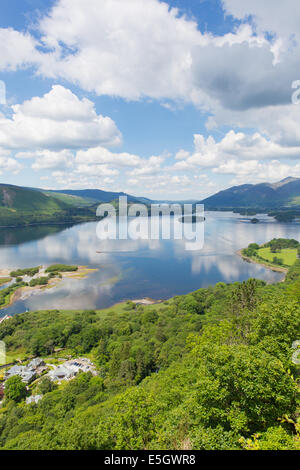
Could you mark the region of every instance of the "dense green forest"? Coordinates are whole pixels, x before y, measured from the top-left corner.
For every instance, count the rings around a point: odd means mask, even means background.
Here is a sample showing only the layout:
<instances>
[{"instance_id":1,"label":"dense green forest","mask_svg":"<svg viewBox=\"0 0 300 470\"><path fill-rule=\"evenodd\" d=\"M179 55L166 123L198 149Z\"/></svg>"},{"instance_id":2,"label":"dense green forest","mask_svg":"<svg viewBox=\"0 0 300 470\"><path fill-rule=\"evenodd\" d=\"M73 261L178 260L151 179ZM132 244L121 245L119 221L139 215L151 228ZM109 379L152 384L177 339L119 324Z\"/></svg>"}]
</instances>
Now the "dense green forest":
<instances>
[{"instance_id":1,"label":"dense green forest","mask_svg":"<svg viewBox=\"0 0 300 470\"><path fill-rule=\"evenodd\" d=\"M153 306L137 306L130 302L102 311L55 311L31 312L18 315L0 325L0 340L5 341L9 353L19 352L28 356L55 357L57 348L64 349L59 354L90 357L98 368L98 377L83 373L70 382L57 386L44 383L31 386L31 394L43 392L43 399L37 404L26 405L20 392L18 400L7 396L0 411L0 448L5 449L266 449L299 449L299 367L292 362L292 345L300 336L300 271L299 264L291 268L286 282L273 285L251 279L247 282L228 285L222 283Z\"/></svg>"}]
</instances>

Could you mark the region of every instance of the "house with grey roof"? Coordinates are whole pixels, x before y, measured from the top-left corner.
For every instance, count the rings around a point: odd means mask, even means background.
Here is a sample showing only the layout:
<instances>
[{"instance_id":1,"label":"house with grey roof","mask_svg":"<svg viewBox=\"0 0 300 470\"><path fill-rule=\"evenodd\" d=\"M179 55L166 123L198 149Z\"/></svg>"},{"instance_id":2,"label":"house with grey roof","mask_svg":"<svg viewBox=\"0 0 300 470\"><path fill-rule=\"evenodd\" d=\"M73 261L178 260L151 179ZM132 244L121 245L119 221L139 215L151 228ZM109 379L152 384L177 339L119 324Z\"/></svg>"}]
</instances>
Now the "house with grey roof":
<instances>
[{"instance_id":1,"label":"house with grey roof","mask_svg":"<svg viewBox=\"0 0 300 470\"><path fill-rule=\"evenodd\" d=\"M5 376L5 380L6 380L16 375L21 377L23 382L27 383L28 384L32 382L37 376L37 369L45 365L44 361L40 358L35 358L26 366L20 366L16 365L9 369Z\"/></svg>"},{"instance_id":2,"label":"house with grey roof","mask_svg":"<svg viewBox=\"0 0 300 470\"><path fill-rule=\"evenodd\" d=\"M33 369L37 369L39 367L45 366L45 361L44 363L43 359L39 358L37 358L33 359L28 365L28 368Z\"/></svg>"},{"instance_id":3,"label":"house with grey roof","mask_svg":"<svg viewBox=\"0 0 300 470\"><path fill-rule=\"evenodd\" d=\"M15 365L5 373L5 380L7 380L12 377L15 376L20 376L23 382L27 383L28 384L32 382L36 377L36 370L30 368L26 366L19 366Z\"/></svg>"},{"instance_id":4,"label":"house with grey roof","mask_svg":"<svg viewBox=\"0 0 300 470\"><path fill-rule=\"evenodd\" d=\"M55 382L56 381L60 382L64 380L69 380L73 378L80 372L90 372L95 375L95 368L91 361L85 358L67 361L63 364L57 367L50 371L48 375L51 380Z\"/></svg>"}]
</instances>

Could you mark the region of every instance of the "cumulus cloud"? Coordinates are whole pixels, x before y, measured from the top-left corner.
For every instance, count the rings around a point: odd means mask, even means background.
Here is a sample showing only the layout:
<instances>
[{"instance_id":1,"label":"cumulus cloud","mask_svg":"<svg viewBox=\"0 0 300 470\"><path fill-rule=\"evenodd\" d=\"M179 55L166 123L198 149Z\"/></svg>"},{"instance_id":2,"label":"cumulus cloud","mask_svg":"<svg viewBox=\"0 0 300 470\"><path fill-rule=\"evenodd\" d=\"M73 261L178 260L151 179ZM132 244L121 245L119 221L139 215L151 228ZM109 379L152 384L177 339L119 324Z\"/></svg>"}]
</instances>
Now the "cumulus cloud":
<instances>
[{"instance_id":1,"label":"cumulus cloud","mask_svg":"<svg viewBox=\"0 0 300 470\"><path fill-rule=\"evenodd\" d=\"M194 21L182 15L168 4L157 0L102 0L100 6L98 0L58 0L46 16L42 17L36 26L39 36L39 41L31 36L10 29L2 31L3 43L9 44L9 39L16 37L21 44L14 59L14 67L35 64L38 73L46 77L65 79L99 95L112 95L134 100L146 97L188 101L214 113L220 107L225 109L242 110L273 105L287 104L290 100L290 85L292 80L297 78L300 49L297 42L298 32L299 9L293 0L283 3L279 0L253 1L223 0L225 12L241 20L253 14L253 20L248 24L243 24L231 33L219 36L201 32ZM0 69L10 68L9 58L14 56L10 50L5 53ZM91 110L87 102L87 115ZM268 38L266 32L272 33ZM81 104L80 117L83 111Z\"/></svg>"},{"instance_id":2,"label":"cumulus cloud","mask_svg":"<svg viewBox=\"0 0 300 470\"><path fill-rule=\"evenodd\" d=\"M10 173L16 174L20 172L23 167L18 161L13 158L10 157L10 153L3 149L0 149L0 175L7 172L12 172Z\"/></svg>"},{"instance_id":3,"label":"cumulus cloud","mask_svg":"<svg viewBox=\"0 0 300 470\"><path fill-rule=\"evenodd\" d=\"M170 9L168 4L153 0L128 0L120 2L119 0L102 0L100 6L98 0L87 0L84 5L81 0L59 0L47 16L40 22L39 27L43 43L52 50L52 55L46 54L39 66L39 72L46 76L61 77L79 84L82 88L102 94L115 95L130 99L137 99L143 96L150 96L154 98L163 98L167 96L174 99L180 98L189 92L189 73L191 61L191 47L203 39L197 28L196 23L179 16L177 9Z\"/></svg>"},{"instance_id":4,"label":"cumulus cloud","mask_svg":"<svg viewBox=\"0 0 300 470\"><path fill-rule=\"evenodd\" d=\"M35 159L35 161L32 165L32 168L37 171L42 170L48 169L71 168L74 164L74 157L72 152L68 150L64 150L57 152L46 150L42 150L42 151L18 153L16 156L18 158L31 159Z\"/></svg>"},{"instance_id":5,"label":"cumulus cloud","mask_svg":"<svg viewBox=\"0 0 300 470\"><path fill-rule=\"evenodd\" d=\"M62 78L81 86L85 90L94 91L99 95L111 95L133 100L148 97L159 99L185 100L204 106L209 106L211 101L221 100L223 104L239 107L256 105L244 95L257 83L261 93L266 90L264 72L256 73L261 62L264 66L266 73L272 71L276 79L286 72L286 67L279 70L272 68L274 45L265 39L263 35L254 34L249 25L243 25L232 33L220 36L200 32L195 21L180 15L177 9L157 0L102 0L100 6L98 0L88 0L84 3L80 0L58 0L46 16L42 17L36 28L41 36L37 49L37 40L31 39L30 45L31 49L19 57L19 63L35 63L38 73L51 78ZM231 88L245 80L240 99L231 100ZM274 100L280 86L284 81L283 77L270 95L265 99L269 102ZM224 84L221 79L224 69L224 63L231 72L231 76L224 75ZM239 68L241 59L247 65L245 70ZM279 101L286 98L286 94L281 90ZM29 40L30 36L24 36L25 45ZM13 33L20 34L7 29L8 36Z\"/></svg>"},{"instance_id":6,"label":"cumulus cloud","mask_svg":"<svg viewBox=\"0 0 300 470\"><path fill-rule=\"evenodd\" d=\"M231 175L235 177L231 182L231 184L241 184L245 182L245 180L250 183L254 183L270 181L279 181L292 175L295 177L300 177L300 164L291 165L285 164L277 160L266 162L256 161L258 160L244 161L230 160L223 163L217 168L213 169L213 173L227 175Z\"/></svg>"},{"instance_id":7,"label":"cumulus cloud","mask_svg":"<svg viewBox=\"0 0 300 470\"><path fill-rule=\"evenodd\" d=\"M26 150L39 149L59 149L87 147L93 147L99 145L117 145L121 143L121 135L114 121L108 117L97 115L93 103L86 99L81 100L69 90L59 85L54 85L50 91L41 98L35 97L21 104L12 106L13 115L10 119L0 114L0 145L5 148Z\"/></svg>"},{"instance_id":8,"label":"cumulus cloud","mask_svg":"<svg viewBox=\"0 0 300 470\"><path fill-rule=\"evenodd\" d=\"M216 142L214 138L210 135L207 139L202 135L198 134L194 135L194 145L195 149L194 153L189 153L182 150L177 153L176 158L177 162L174 167L179 170L185 170L196 167L207 168L215 168L222 164L227 164L228 161L241 160L250 161L250 160L283 159L299 159L300 153L300 148L296 146L294 147L285 147L275 143L267 139L258 133L248 135L242 132L236 132L231 129L220 142Z\"/></svg>"},{"instance_id":9,"label":"cumulus cloud","mask_svg":"<svg viewBox=\"0 0 300 470\"><path fill-rule=\"evenodd\" d=\"M0 70L14 71L22 67L32 65L37 63L40 55L36 47L38 44L36 40L28 33L24 34L11 28L0 28L0 42L1 46L0 63Z\"/></svg>"},{"instance_id":10,"label":"cumulus cloud","mask_svg":"<svg viewBox=\"0 0 300 470\"><path fill-rule=\"evenodd\" d=\"M251 15L253 18L253 22L256 26L258 30L265 32L270 32L282 37L291 39L292 35L299 35L300 8L300 4L292 0L286 0L283 2L280 0L264 0L263 2L259 0L222 0L224 8L227 14L231 14L236 18L243 20Z\"/></svg>"},{"instance_id":11,"label":"cumulus cloud","mask_svg":"<svg viewBox=\"0 0 300 470\"><path fill-rule=\"evenodd\" d=\"M114 153L105 148L101 147L96 147L83 151L81 150L77 152L76 157L76 163L93 164L95 165L100 164L108 164L117 165L121 167L133 167L141 165L144 161L138 156L123 152L124 153Z\"/></svg>"}]
</instances>

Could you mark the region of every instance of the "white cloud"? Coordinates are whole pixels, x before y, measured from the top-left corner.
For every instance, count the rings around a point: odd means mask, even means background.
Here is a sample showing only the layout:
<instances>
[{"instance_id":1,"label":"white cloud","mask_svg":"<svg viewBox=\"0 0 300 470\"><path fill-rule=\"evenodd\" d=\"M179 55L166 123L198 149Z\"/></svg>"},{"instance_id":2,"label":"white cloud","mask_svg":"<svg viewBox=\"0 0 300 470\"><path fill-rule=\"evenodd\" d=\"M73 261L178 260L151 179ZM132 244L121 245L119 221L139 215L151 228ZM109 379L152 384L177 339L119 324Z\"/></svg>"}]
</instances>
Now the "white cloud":
<instances>
[{"instance_id":1,"label":"white cloud","mask_svg":"<svg viewBox=\"0 0 300 470\"><path fill-rule=\"evenodd\" d=\"M21 105L19 104L12 106L13 111L17 114L33 118L38 118L56 121L71 121L88 122L98 118L97 114L95 110L94 103L85 98L81 100L68 89L60 85L54 85L49 93L45 94L43 97L34 97L30 100L26 101Z\"/></svg>"},{"instance_id":2,"label":"white cloud","mask_svg":"<svg viewBox=\"0 0 300 470\"><path fill-rule=\"evenodd\" d=\"M39 57L39 53L36 48L37 42L30 34L24 34L11 28L0 28L0 42L1 46L0 63L0 70L5 70L14 71L21 67L36 63Z\"/></svg>"},{"instance_id":3,"label":"white cloud","mask_svg":"<svg viewBox=\"0 0 300 470\"><path fill-rule=\"evenodd\" d=\"M163 171L161 166L165 159L163 156L152 156L148 159L141 160L139 167L133 169L128 172L132 178L132 176L155 175L159 172Z\"/></svg>"},{"instance_id":4,"label":"white cloud","mask_svg":"<svg viewBox=\"0 0 300 470\"><path fill-rule=\"evenodd\" d=\"M188 101L214 113L220 108L235 110L245 110L266 106L287 104L290 100L290 83L297 77L300 54L300 47L294 39L298 37L299 9L294 0L283 3L279 0L255 1L223 0L225 11L242 20L250 14L255 15L254 22L242 25L231 33L220 36L200 32L195 21L181 15L166 3L154 0L101 0L100 5L98 0L58 0L50 10L36 25L36 29L41 36L39 42L28 35L10 29L2 31L2 43L6 44L14 34L25 45L20 46L14 60L16 65L35 64L38 73L51 78L61 78L101 95L119 96L128 99L150 98ZM277 35L275 39L265 37L265 31L274 31ZM13 57L13 50L8 50L3 57ZM9 61L3 59L2 69L9 67ZM89 114L89 104L86 109Z\"/></svg>"},{"instance_id":5,"label":"white cloud","mask_svg":"<svg viewBox=\"0 0 300 470\"><path fill-rule=\"evenodd\" d=\"M32 168L37 171L41 170L50 169L67 168L71 168L74 164L74 157L72 153L68 150L63 150L59 152L54 152L47 150L39 151L34 153L24 154L20 153L16 155L19 158L34 158L35 162L32 164Z\"/></svg>"},{"instance_id":6,"label":"white cloud","mask_svg":"<svg viewBox=\"0 0 300 470\"><path fill-rule=\"evenodd\" d=\"M290 78L297 73L300 54L298 47L283 47L286 31L280 24L283 14L290 19L290 34L298 31L298 22L293 18L294 10L290 0L288 9L277 0L272 1L272 7L260 6L258 0L242 2L243 6L235 0L225 0L225 10L241 19L250 14L255 14L259 26L242 25L231 33L220 36L200 32L195 22L179 14L178 10L170 8L168 4L154 0L102 0L100 7L98 0L59 0L46 17L42 18L38 26L44 45L51 49L51 53L41 54L37 63L39 72L47 77L66 79L100 95L116 95L128 99L152 98L190 101L206 109L212 109L219 104L224 108L241 109L287 103L290 97ZM265 29L278 32L277 40L268 40L265 36ZM278 59L282 48L284 52Z\"/></svg>"},{"instance_id":7,"label":"white cloud","mask_svg":"<svg viewBox=\"0 0 300 470\"><path fill-rule=\"evenodd\" d=\"M191 47L202 41L202 35L198 32L196 23L178 17L177 9L170 9L168 4L153 0L102 0L100 5L98 0L88 0L84 3L80 0L59 0L47 16L41 20L39 27L44 45L53 49L53 53L44 57L38 69L44 76L61 77L79 84L82 88L102 94L116 95L131 99L137 99L143 96L150 96L154 98L180 98L189 92L188 76L191 63Z\"/></svg>"},{"instance_id":8,"label":"white cloud","mask_svg":"<svg viewBox=\"0 0 300 470\"><path fill-rule=\"evenodd\" d=\"M78 164L74 171L75 175L77 173L81 175L98 176L115 176L119 174L119 170L110 168L108 166L104 165L98 165Z\"/></svg>"},{"instance_id":9,"label":"white cloud","mask_svg":"<svg viewBox=\"0 0 300 470\"><path fill-rule=\"evenodd\" d=\"M253 21L259 31L266 32L270 32L285 38L289 38L293 35L299 35L300 5L296 0L285 0L284 2L280 0L242 0L222 0L226 13L232 15L236 18L243 20L249 16L253 16Z\"/></svg>"},{"instance_id":10,"label":"white cloud","mask_svg":"<svg viewBox=\"0 0 300 470\"><path fill-rule=\"evenodd\" d=\"M14 174L16 174L20 172L23 167L20 163L13 158L11 158L5 150L0 150L0 176L4 173L10 172Z\"/></svg>"},{"instance_id":11,"label":"white cloud","mask_svg":"<svg viewBox=\"0 0 300 470\"><path fill-rule=\"evenodd\" d=\"M76 163L95 164L110 164L119 166L124 167L134 167L142 164L142 159L138 156L127 153L114 153L102 147L96 147L83 151L81 150L77 152L76 157Z\"/></svg>"},{"instance_id":12,"label":"white cloud","mask_svg":"<svg viewBox=\"0 0 300 470\"><path fill-rule=\"evenodd\" d=\"M195 149L194 153L190 154L182 150L178 152L176 158L179 161L175 164L175 168L179 170L186 170L190 168L200 167L205 168L215 168L222 164L229 162L228 161L249 160L284 159L299 159L300 153L300 147L285 147L275 143L267 139L258 133L250 135L240 132L237 133L231 129L220 142L216 142L212 135L205 139L203 135L194 134L194 143Z\"/></svg>"},{"instance_id":13,"label":"white cloud","mask_svg":"<svg viewBox=\"0 0 300 470\"><path fill-rule=\"evenodd\" d=\"M270 181L279 181L287 177L293 176L296 177L300 177L300 163L293 165L284 164L277 160L275 160L268 162L262 162L253 160L249 161L245 161L229 160L218 167L212 170L215 174L232 175L236 176L230 184L242 184L246 181L249 183L256 183Z\"/></svg>"},{"instance_id":14,"label":"white cloud","mask_svg":"<svg viewBox=\"0 0 300 470\"><path fill-rule=\"evenodd\" d=\"M86 99L80 100L69 90L61 86L57 85L52 87L52 90L41 98L33 98L20 105L12 105L13 115L11 119L0 115L0 145L6 148L23 150L44 149L59 149L87 147L93 147L99 145L116 145L121 143L121 135L114 122L109 117L105 117L96 114L93 103Z\"/></svg>"}]
</instances>

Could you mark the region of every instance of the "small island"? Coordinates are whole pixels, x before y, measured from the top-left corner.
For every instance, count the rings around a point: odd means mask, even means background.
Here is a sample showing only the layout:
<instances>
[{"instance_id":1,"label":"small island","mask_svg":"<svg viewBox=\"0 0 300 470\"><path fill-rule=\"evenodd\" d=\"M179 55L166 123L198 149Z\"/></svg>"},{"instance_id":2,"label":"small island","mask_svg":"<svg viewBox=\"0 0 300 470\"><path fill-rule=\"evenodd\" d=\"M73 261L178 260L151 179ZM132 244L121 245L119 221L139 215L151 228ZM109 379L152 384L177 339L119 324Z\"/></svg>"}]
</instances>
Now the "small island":
<instances>
[{"instance_id":1,"label":"small island","mask_svg":"<svg viewBox=\"0 0 300 470\"><path fill-rule=\"evenodd\" d=\"M275 271L286 273L296 264L300 257L300 244L297 240L291 239L281 239L274 239L269 242L262 245L259 245L255 243L251 243L248 247L239 251L238 254L244 259L248 261L263 265Z\"/></svg>"},{"instance_id":2,"label":"small island","mask_svg":"<svg viewBox=\"0 0 300 470\"><path fill-rule=\"evenodd\" d=\"M47 267L41 266L10 271L7 269L0 270L0 286L4 286L0 291L0 310L12 305L14 303L21 298L24 293L28 293L39 290L54 288L62 279L66 278L81 279L97 269L88 268L85 266L72 266L61 264L55 264Z\"/></svg>"}]
</instances>

